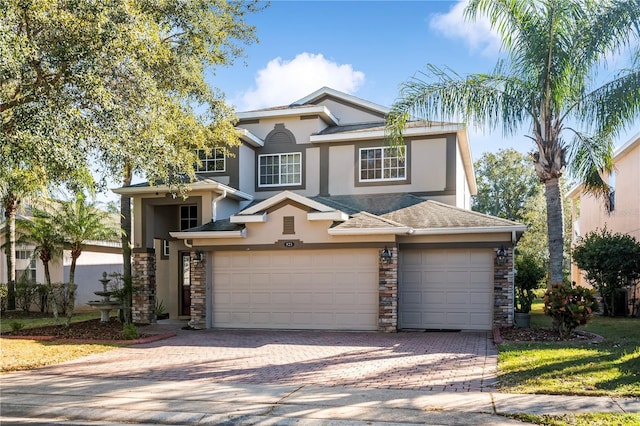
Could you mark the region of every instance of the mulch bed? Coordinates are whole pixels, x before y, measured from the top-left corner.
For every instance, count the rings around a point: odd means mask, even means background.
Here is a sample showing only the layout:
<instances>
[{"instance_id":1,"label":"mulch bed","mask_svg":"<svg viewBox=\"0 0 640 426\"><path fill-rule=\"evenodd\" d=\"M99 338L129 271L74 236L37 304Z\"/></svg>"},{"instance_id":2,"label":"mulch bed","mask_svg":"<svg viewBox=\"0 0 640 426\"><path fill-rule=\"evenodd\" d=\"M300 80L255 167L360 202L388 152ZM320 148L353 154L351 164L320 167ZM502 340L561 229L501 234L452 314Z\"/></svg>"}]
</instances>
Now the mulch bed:
<instances>
[{"instance_id":1,"label":"mulch bed","mask_svg":"<svg viewBox=\"0 0 640 426\"><path fill-rule=\"evenodd\" d=\"M101 341L110 340L123 340L122 332L124 324L114 319L104 323L97 319L73 323L68 327L64 326L66 318L61 318L60 321L62 325L58 326L54 325L8 332L6 335L15 336L50 336L56 339L66 339L97 340ZM149 335L140 334L140 337L148 337Z\"/></svg>"},{"instance_id":2,"label":"mulch bed","mask_svg":"<svg viewBox=\"0 0 640 426\"><path fill-rule=\"evenodd\" d=\"M501 327L494 331L494 339L496 343L509 342L550 342L567 341L579 342L589 341L596 342L604 339L600 336L592 333L581 331L574 331L568 339L561 339L558 332L550 328L527 328Z\"/></svg>"},{"instance_id":3,"label":"mulch bed","mask_svg":"<svg viewBox=\"0 0 640 426\"><path fill-rule=\"evenodd\" d=\"M36 340L53 340L61 342L84 343L108 343L129 344L146 343L171 337L176 333L156 334L150 334L140 333L137 339L129 340L125 340L123 336L123 324L113 316L109 322L103 322L97 319L71 323L69 327L65 326L67 318L60 316L60 326L55 325L24 329L2 333L2 338L26 338ZM32 318L36 317L41 318L51 317L50 314L7 312L2 312L2 321L14 320L18 321L22 318Z\"/></svg>"}]
</instances>

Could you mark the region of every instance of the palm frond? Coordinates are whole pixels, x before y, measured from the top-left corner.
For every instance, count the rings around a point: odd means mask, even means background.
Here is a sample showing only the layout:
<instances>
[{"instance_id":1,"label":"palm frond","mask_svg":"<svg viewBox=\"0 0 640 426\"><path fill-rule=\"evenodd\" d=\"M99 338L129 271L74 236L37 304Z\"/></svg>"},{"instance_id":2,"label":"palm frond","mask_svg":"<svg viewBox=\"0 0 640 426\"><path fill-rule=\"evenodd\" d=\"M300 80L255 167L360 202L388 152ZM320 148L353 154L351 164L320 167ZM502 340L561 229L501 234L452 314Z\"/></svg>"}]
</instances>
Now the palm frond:
<instances>
[{"instance_id":1,"label":"palm frond","mask_svg":"<svg viewBox=\"0 0 640 426\"><path fill-rule=\"evenodd\" d=\"M580 104L578 116L582 122L591 124L593 131L599 133L616 135L636 118L640 116L640 63L636 63L633 69L624 70L613 80L608 82L591 92L586 94Z\"/></svg>"},{"instance_id":2,"label":"palm frond","mask_svg":"<svg viewBox=\"0 0 640 426\"><path fill-rule=\"evenodd\" d=\"M531 98L530 85L514 76L490 74L473 74L465 77L429 64L428 68L403 84L399 98L393 105L387 120L387 134L392 143L397 143L402 140L404 126L414 116L430 121L440 120L449 121L453 120L493 128L502 123L505 135L512 134L526 120L531 118L533 113L528 102Z\"/></svg>"},{"instance_id":3,"label":"palm frond","mask_svg":"<svg viewBox=\"0 0 640 426\"><path fill-rule=\"evenodd\" d=\"M589 136L570 128L574 133L574 140L570 145L571 147L569 164L571 165L570 172L573 177L583 184L585 191L593 195L607 203L609 202L610 188L604 177L609 175L613 170L613 140L610 135L602 134L598 134L594 136Z\"/></svg>"}]
</instances>

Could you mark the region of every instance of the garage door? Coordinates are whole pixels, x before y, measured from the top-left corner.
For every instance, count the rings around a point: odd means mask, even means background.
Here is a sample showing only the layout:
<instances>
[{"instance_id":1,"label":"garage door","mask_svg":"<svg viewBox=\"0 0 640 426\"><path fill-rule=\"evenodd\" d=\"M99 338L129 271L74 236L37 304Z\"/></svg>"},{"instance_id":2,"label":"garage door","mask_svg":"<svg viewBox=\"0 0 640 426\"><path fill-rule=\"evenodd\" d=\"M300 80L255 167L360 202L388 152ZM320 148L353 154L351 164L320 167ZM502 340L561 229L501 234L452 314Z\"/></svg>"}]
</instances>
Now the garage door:
<instances>
[{"instance_id":1,"label":"garage door","mask_svg":"<svg viewBox=\"0 0 640 426\"><path fill-rule=\"evenodd\" d=\"M493 251L489 249L448 249L444 250L403 250L400 259L399 292L399 327L405 329L445 329L488 330L492 327L493 297Z\"/></svg>"},{"instance_id":2,"label":"garage door","mask_svg":"<svg viewBox=\"0 0 640 426\"><path fill-rule=\"evenodd\" d=\"M213 262L213 326L224 328L326 329L331 330L377 330L378 304L378 266L376 250L342 250L259 251L241 252L215 252Z\"/></svg>"}]
</instances>

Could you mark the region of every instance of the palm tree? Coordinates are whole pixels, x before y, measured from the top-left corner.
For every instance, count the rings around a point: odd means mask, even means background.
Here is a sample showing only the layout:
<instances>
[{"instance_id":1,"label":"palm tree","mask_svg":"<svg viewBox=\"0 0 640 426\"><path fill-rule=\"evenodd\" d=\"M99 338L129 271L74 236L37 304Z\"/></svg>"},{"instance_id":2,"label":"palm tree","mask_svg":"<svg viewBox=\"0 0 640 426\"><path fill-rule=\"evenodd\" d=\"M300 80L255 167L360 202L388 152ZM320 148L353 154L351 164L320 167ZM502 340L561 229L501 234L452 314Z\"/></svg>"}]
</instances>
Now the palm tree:
<instances>
[{"instance_id":1,"label":"palm tree","mask_svg":"<svg viewBox=\"0 0 640 426\"><path fill-rule=\"evenodd\" d=\"M573 176L585 184L585 188L597 195L608 196L609 188L600 175L611 171L613 139L640 114L640 50L637 41L640 36L640 0L471 0L465 12L469 19L484 14L501 37L506 58L490 74L473 74L463 78L450 70L429 66L427 71L405 82L387 120L388 135L392 143L401 143L403 129L411 116L421 116L428 120L455 118L493 129L500 123L505 136L512 136L523 127L528 128L535 147L532 158L536 173L545 187L550 258L549 269L551 284L563 280L563 215L560 179L569 163ZM607 55L617 54L632 48L637 61L631 66L597 88L594 83L596 71L606 65ZM577 123L584 126L581 132L573 128Z\"/></svg>"},{"instance_id":2,"label":"palm tree","mask_svg":"<svg viewBox=\"0 0 640 426\"><path fill-rule=\"evenodd\" d=\"M65 246L70 250L71 262L69 273L68 290L67 321L65 325L69 326L73 312L75 301L75 276L76 262L87 244L93 241L117 241L120 234L117 224L110 221L109 213L98 209L94 203L88 202L83 194L78 194L75 200L62 202L59 209L54 217L55 222L64 238Z\"/></svg>"},{"instance_id":3,"label":"palm tree","mask_svg":"<svg viewBox=\"0 0 640 426\"><path fill-rule=\"evenodd\" d=\"M63 252L62 247L64 240L53 220L50 214L44 210L34 209L32 218L24 219L18 219L17 223L21 234L20 241L25 240L35 245L34 253L40 259L44 266L45 278L48 293L48 297L51 303L56 325L59 325L57 305L50 274L49 263L54 260L62 257Z\"/></svg>"}]
</instances>

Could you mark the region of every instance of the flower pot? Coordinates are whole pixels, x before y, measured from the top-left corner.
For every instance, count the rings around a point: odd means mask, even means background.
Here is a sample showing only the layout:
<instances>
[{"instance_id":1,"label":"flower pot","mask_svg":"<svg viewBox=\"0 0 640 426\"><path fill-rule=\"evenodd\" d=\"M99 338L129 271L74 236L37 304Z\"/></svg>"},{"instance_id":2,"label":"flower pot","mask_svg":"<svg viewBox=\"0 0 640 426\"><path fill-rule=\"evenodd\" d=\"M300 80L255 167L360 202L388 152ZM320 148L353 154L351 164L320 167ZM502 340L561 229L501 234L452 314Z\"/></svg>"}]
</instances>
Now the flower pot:
<instances>
[{"instance_id":1,"label":"flower pot","mask_svg":"<svg viewBox=\"0 0 640 426\"><path fill-rule=\"evenodd\" d=\"M530 326L530 313L516 312L514 314L514 323L515 327L520 328L529 328Z\"/></svg>"}]
</instances>

